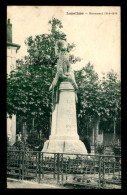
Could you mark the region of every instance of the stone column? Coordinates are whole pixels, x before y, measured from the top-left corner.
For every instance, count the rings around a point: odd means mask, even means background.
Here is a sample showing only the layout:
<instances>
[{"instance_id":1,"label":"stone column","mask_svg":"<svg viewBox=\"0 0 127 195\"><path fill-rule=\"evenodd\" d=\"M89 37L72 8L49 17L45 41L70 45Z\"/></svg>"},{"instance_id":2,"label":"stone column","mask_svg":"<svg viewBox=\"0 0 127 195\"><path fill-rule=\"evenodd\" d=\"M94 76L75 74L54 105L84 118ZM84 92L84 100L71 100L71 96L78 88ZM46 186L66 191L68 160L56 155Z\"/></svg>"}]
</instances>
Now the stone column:
<instances>
[{"instance_id":1,"label":"stone column","mask_svg":"<svg viewBox=\"0 0 127 195\"><path fill-rule=\"evenodd\" d=\"M75 91L71 83L69 82L61 82L60 86L59 87L59 102L60 103L56 104L55 109L52 114L52 119L51 134L48 141L45 142L42 152L66 153L75 154L85 154L88 152L87 151L83 143L83 142L80 141L79 138L77 131L77 127L76 108L76 98Z\"/></svg>"}]
</instances>

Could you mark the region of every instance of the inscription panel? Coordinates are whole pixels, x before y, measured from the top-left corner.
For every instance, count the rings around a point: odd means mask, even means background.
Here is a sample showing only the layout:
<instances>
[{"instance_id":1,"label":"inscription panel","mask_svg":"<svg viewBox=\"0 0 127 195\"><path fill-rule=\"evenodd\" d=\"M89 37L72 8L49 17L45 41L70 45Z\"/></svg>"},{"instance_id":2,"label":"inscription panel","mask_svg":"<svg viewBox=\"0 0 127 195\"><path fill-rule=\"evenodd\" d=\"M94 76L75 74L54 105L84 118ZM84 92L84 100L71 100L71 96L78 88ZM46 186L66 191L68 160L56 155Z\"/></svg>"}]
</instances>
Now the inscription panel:
<instances>
[{"instance_id":1,"label":"inscription panel","mask_svg":"<svg viewBox=\"0 0 127 195\"><path fill-rule=\"evenodd\" d=\"M75 93L73 92L62 92L60 93L60 97L57 113L57 129L56 134L59 135L70 135L70 134L74 136L75 135L77 135L77 125L76 112L75 97Z\"/></svg>"}]
</instances>

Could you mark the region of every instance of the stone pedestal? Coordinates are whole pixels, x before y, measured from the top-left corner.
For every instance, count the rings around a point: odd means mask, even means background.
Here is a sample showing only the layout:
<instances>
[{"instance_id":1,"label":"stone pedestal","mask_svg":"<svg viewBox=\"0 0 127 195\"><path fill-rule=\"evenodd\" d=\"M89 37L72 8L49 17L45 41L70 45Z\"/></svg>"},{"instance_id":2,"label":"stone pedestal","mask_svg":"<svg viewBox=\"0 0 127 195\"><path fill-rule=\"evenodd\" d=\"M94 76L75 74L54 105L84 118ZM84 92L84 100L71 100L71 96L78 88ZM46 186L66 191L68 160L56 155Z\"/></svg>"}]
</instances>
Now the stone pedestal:
<instances>
[{"instance_id":1,"label":"stone pedestal","mask_svg":"<svg viewBox=\"0 0 127 195\"><path fill-rule=\"evenodd\" d=\"M42 152L56 153L60 153L79 154L87 154L87 151L83 143L83 142L80 141L79 138L77 131L77 127L76 108L76 98L75 91L71 83L69 82L61 82L60 86L59 87L59 102L60 103L56 104L55 109L52 114L52 121L51 134L49 138L50 139L45 142Z\"/></svg>"}]
</instances>

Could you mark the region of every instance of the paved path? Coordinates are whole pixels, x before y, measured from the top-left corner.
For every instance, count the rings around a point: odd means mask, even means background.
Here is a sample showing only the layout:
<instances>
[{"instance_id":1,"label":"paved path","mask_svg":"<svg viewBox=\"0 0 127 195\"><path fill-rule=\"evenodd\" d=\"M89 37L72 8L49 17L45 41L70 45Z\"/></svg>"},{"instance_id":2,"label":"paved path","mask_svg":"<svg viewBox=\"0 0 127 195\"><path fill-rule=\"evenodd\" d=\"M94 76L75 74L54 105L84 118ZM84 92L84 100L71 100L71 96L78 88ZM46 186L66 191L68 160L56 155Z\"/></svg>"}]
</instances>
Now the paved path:
<instances>
[{"instance_id":1,"label":"paved path","mask_svg":"<svg viewBox=\"0 0 127 195\"><path fill-rule=\"evenodd\" d=\"M40 184L36 182L23 181L11 179L7 179L7 188L10 189L16 189L16 188L20 189L18 188L22 189L20 188L27 189L67 189L67 188L60 186L62 187L53 185L45 184Z\"/></svg>"}]
</instances>

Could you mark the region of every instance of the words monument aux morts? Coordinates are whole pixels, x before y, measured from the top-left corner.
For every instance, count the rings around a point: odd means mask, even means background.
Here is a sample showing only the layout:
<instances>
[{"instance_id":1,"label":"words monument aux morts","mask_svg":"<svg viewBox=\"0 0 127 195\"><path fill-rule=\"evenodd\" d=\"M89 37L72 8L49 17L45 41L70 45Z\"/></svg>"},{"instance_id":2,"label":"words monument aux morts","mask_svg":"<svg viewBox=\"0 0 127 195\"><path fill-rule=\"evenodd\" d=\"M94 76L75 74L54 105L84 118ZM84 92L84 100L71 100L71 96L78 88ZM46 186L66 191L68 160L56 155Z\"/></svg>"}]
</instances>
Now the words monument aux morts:
<instances>
[{"instance_id":1,"label":"words monument aux morts","mask_svg":"<svg viewBox=\"0 0 127 195\"><path fill-rule=\"evenodd\" d=\"M51 85L49 90L52 90L53 104L52 117L51 134L49 138L44 144L44 146L42 152L57 153L82 154L87 154L87 151L84 144L83 143L79 138L77 131L77 124L76 111L77 91L78 87L75 80L74 73L69 62L69 57L68 46L67 42L63 41L64 40L60 40L56 42L55 50L55 54L58 56L57 65L57 72L55 77Z\"/></svg>"}]
</instances>

